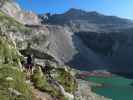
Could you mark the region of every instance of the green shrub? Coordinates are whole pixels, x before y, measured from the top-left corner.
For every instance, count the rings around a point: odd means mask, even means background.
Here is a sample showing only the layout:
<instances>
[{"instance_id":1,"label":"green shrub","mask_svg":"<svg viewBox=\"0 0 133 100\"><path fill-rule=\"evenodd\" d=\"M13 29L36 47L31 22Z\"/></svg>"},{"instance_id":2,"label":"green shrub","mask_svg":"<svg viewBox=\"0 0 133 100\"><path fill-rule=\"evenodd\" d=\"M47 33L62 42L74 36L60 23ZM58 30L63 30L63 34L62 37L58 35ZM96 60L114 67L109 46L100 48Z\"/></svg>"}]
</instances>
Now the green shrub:
<instances>
[{"instance_id":1,"label":"green shrub","mask_svg":"<svg viewBox=\"0 0 133 100\"><path fill-rule=\"evenodd\" d=\"M23 72L20 71L17 67L18 66L14 66L7 64L4 64L0 65L0 83L1 81L0 88L0 98L2 98L2 100L15 100L16 97L16 100L20 100L18 99L25 100L32 100L32 93L29 85L26 84L25 79ZM21 96L11 95L11 91L9 91L9 88L11 88L21 93ZM10 80L6 78L11 78Z\"/></svg>"},{"instance_id":2,"label":"green shrub","mask_svg":"<svg viewBox=\"0 0 133 100\"><path fill-rule=\"evenodd\" d=\"M66 89L64 90L70 93L74 93L76 91L77 85L76 81L73 77L69 72L65 71L66 70L62 68L58 68L56 69L57 75L55 78L57 78L55 79L59 81L61 85Z\"/></svg>"},{"instance_id":3,"label":"green shrub","mask_svg":"<svg viewBox=\"0 0 133 100\"><path fill-rule=\"evenodd\" d=\"M44 92L46 92L50 94L54 97L55 97L59 100L68 100L62 95L61 94L61 93L52 86L51 85L47 80L46 75L43 73L42 73L41 69L37 67L34 72L33 77L32 75L32 79L36 88Z\"/></svg>"},{"instance_id":4,"label":"green shrub","mask_svg":"<svg viewBox=\"0 0 133 100\"><path fill-rule=\"evenodd\" d=\"M38 67L37 69L37 66L35 70L34 71L34 75L33 73L32 79L34 83L35 87L42 91L50 93L51 95L55 97L59 100L68 100L62 95L61 94L61 93L53 87L52 87L48 81L47 82L46 74L42 72L42 70ZM64 90L70 93L74 93L75 92L77 88L77 84L75 80L71 74L63 69L64 68L51 68L50 70L52 75L52 73L57 74L53 77L66 89Z\"/></svg>"},{"instance_id":5,"label":"green shrub","mask_svg":"<svg viewBox=\"0 0 133 100\"><path fill-rule=\"evenodd\" d=\"M1 62L0 63L6 63L10 64L8 63L16 65L19 63L20 56L19 56L17 51L15 47L12 42L13 41L9 41L6 37L0 37L0 58Z\"/></svg>"},{"instance_id":6,"label":"green shrub","mask_svg":"<svg viewBox=\"0 0 133 100\"><path fill-rule=\"evenodd\" d=\"M46 76L44 75L39 67L38 67L34 70L34 74L32 75L32 79L34 83L35 87L42 91L51 92L53 90L51 86L48 82Z\"/></svg>"}]
</instances>

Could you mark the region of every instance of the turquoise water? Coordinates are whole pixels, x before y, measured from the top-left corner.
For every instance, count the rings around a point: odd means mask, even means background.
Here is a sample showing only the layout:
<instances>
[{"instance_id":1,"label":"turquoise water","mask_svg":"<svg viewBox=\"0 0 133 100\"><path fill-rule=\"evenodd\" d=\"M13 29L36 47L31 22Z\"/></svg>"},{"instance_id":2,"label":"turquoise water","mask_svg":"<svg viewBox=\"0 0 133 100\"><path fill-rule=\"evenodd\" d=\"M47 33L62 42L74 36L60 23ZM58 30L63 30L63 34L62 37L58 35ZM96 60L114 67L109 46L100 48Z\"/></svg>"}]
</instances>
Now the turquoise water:
<instances>
[{"instance_id":1,"label":"turquoise water","mask_svg":"<svg viewBox=\"0 0 133 100\"><path fill-rule=\"evenodd\" d=\"M114 100L133 100L133 86L130 85L133 83L133 80L132 79L128 79L118 76L115 75L109 78L105 77L107 78L103 77L89 77L85 78L85 80L89 80L97 83L102 83L106 86L102 87L93 87L92 90L98 94L102 95L106 97L111 98Z\"/></svg>"}]
</instances>

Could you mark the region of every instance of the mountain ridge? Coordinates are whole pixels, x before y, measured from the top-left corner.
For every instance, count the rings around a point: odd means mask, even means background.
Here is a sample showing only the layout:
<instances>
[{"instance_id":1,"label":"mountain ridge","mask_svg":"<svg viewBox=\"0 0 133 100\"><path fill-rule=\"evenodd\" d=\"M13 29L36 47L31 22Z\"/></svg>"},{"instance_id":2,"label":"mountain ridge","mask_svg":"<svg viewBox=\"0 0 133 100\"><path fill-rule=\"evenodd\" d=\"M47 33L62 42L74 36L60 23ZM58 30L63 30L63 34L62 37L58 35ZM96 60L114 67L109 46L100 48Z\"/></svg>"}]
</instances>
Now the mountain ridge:
<instances>
[{"instance_id":1,"label":"mountain ridge","mask_svg":"<svg viewBox=\"0 0 133 100\"><path fill-rule=\"evenodd\" d=\"M103 69L104 68L111 71L115 72L131 72L131 67L133 64L131 60L129 60L133 58L132 47L133 40L132 42L133 33L132 35L133 29L133 24L132 20L125 19L114 16L107 16L93 12L91 13L77 9L72 9L63 14L57 14L53 15L47 14L44 16L39 16L42 20L42 24L45 24L59 26L57 25L64 27L64 29L70 32L71 32L73 46L78 53L77 52L74 56L73 54L73 59L69 62L67 62L73 65L71 66L77 66L77 68L82 69L96 69L94 68ZM81 65L84 66L90 65L95 67L81 67ZM103 67L101 66L108 66L107 68ZM96 67L95 65L100 65ZM123 61L122 63L120 62Z\"/></svg>"},{"instance_id":2,"label":"mountain ridge","mask_svg":"<svg viewBox=\"0 0 133 100\"><path fill-rule=\"evenodd\" d=\"M124 17L119 17L114 15L106 15L106 14L103 14L96 11L86 11L87 10L77 9L77 8L71 8L63 13L60 13L60 14L51 14L51 13L45 13L45 14L48 14L52 16L56 16L56 15L59 16L59 15L66 15L66 16L69 14L70 17L75 15L79 15L79 18L80 16L83 16L87 14L88 16L102 16L102 17L111 17L111 18L113 17L118 19L127 20L127 21L133 21L133 20L127 18L124 18ZM43 14L39 14L39 15L43 15ZM77 17L78 17L78 16Z\"/></svg>"},{"instance_id":3,"label":"mountain ridge","mask_svg":"<svg viewBox=\"0 0 133 100\"><path fill-rule=\"evenodd\" d=\"M85 10L78 8L69 8L69 9L61 13L51 13L49 12L37 14L40 15L48 14L53 15L62 15L63 14L72 12L75 13L79 12L86 13L94 15L102 15L110 17L116 17L122 19L126 19L132 21L133 21L132 19L128 18L121 17L116 15L112 15L103 13L93 10L91 11Z\"/></svg>"},{"instance_id":4,"label":"mountain ridge","mask_svg":"<svg viewBox=\"0 0 133 100\"><path fill-rule=\"evenodd\" d=\"M67 28L71 31L74 32L83 31L87 31L88 33L88 31L92 32L90 31L97 32L112 32L116 31L114 32L120 31L124 29L132 28L133 26L133 21L128 19L121 18L114 16L108 16L95 12L87 12L79 9L75 9L73 8L71 9L66 12L62 14L54 14L52 15L49 13L43 15L39 15L39 16L42 20L41 22L44 24L59 25Z\"/></svg>"}]
</instances>

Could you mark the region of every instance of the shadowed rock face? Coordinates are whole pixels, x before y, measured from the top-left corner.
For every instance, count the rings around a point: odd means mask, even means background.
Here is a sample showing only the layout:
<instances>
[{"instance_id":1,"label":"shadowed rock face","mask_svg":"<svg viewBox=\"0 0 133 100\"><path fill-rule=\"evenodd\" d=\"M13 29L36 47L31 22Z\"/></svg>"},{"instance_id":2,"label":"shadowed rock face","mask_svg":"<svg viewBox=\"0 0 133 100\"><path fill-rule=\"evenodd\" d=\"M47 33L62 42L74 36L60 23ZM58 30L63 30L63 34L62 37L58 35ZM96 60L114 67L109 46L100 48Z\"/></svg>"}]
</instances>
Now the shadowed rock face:
<instances>
[{"instance_id":1,"label":"shadowed rock face","mask_svg":"<svg viewBox=\"0 0 133 100\"><path fill-rule=\"evenodd\" d=\"M23 50L20 50L21 54L25 56L30 55L28 54L33 54L35 58L42 59L47 59L51 61L57 62L54 58L54 57L46 53L38 51L38 50L33 49L25 50L27 49Z\"/></svg>"}]
</instances>

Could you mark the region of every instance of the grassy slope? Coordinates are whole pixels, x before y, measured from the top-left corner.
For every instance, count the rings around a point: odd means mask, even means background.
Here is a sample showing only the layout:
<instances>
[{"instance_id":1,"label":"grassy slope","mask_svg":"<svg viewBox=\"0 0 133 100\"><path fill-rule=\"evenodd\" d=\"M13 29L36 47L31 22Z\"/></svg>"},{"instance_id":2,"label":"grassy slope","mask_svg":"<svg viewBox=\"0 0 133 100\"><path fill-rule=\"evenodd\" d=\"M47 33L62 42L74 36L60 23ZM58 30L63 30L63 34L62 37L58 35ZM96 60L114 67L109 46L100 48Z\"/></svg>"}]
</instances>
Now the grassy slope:
<instances>
[{"instance_id":1,"label":"grassy slope","mask_svg":"<svg viewBox=\"0 0 133 100\"><path fill-rule=\"evenodd\" d=\"M0 83L1 81L0 88L0 98L3 100L14 100L14 98L18 98L16 99L19 100L21 97L21 100L32 100L31 97L32 97L30 87L26 84L24 74L20 69L18 63L20 61L19 59L19 55L17 54L17 50L15 49L13 45L11 45L11 41L9 42L10 41L5 39L7 38L2 36L0 38L0 61L1 59L0 66ZM9 91L9 88L11 88L21 93L22 95L18 97L14 95L10 95L11 91ZM12 78L12 80L7 80L7 78ZM4 58L9 59L5 62L4 60L6 59Z\"/></svg>"},{"instance_id":2,"label":"grassy slope","mask_svg":"<svg viewBox=\"0 0 133 100\"><path fill-rule=\"evenodd\" d=\"M10 39L4 35L2 35L3 33L3 31L8 33L10 31L15 32L13 31L26 32L32 31L30 29L23 27L25 26L19 23L15 20L12 18L7 16L2 12L0 11L0 44L0 99L3 100L15 100L16 97L16 100L33 100L32 97L32 95L30 87L26 82L25 77L23 71L22 73L19 66L20 58L21 58L18 53L15 47L15 46L11 40L10 42ZM12 89L20 93L21 94L20 96L16 96L16 94L11 94L12 91L9 89ZM8 79L9 77L9 81Z\"/></svg>"},{"instance_id":3,"label":"grassy slope","mask_svg":"<svg viewBox=\"0 0 133 100\"><path fill-rule=\"evenodd\" d=\"M0 83L1 81L0 88L0 96L1 100L14 100L16 98L17 100L21 99L22 100L32 100L32 97L30 88L25 82L24 74L17 68L17 65L16 67L8 64L4 65L2 64L0 67ZM11 88L21 93L21 96L18 96L14 94L11 95L11 91L9 91L9 88ZM14 80L7 80L8 77L10 77Z\"/></svg>"}]
</instances>

